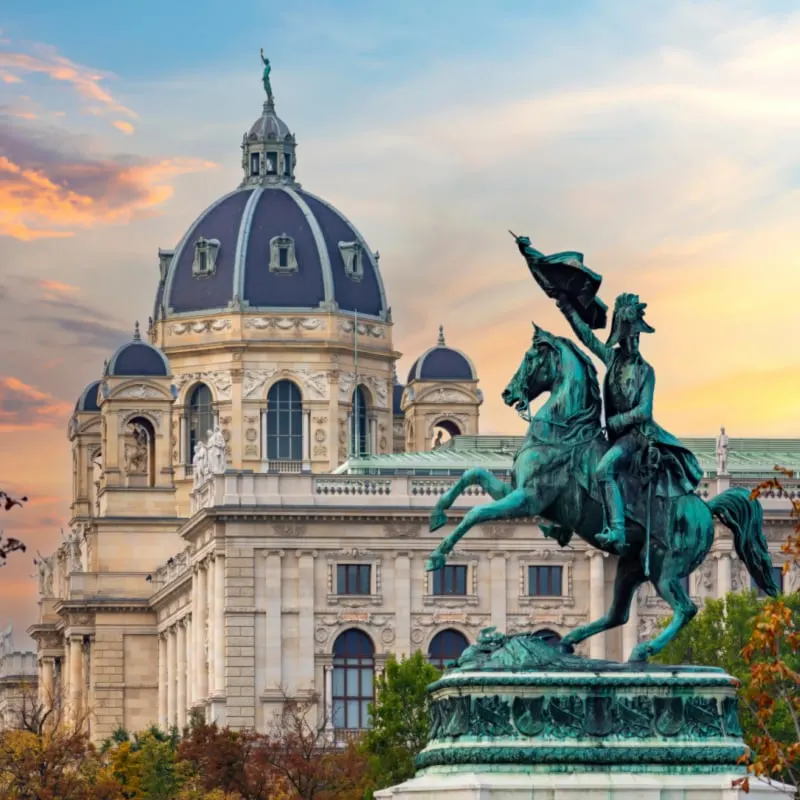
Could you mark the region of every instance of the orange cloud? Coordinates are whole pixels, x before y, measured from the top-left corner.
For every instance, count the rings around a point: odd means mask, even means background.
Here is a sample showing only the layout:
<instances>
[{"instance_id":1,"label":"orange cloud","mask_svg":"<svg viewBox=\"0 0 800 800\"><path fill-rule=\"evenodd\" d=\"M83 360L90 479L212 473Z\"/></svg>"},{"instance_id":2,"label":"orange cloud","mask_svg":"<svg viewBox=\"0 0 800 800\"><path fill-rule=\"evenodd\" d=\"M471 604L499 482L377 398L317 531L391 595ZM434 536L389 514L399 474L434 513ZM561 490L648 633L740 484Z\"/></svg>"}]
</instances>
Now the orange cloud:
<instances>
[{"instance_id":1,"label":"orange cloud","mask_svg":"<svg viewBox=\"0 0 800 800\"><path fill-rule=\"evenodd\" d=\"M11 73L7 72L3 70L0 70L0 81L6 84L12 84L21 83L22 81L19 77Z\"/></svg>"},{"instance_id":2,"label":"orange cloud","mask_svg":"<svg viewBox=\"0 0 800 800\"><path fill-rule=\"evenodd\" d=\"M113 122L112 121L112 125L124 133L130 135L134 132L135 128L131 123L124 121L117 120Z\"/></svg>"},{"instance_id":3,"label":"orange cloud","mask_svg":"<svg viewBox=\"0 0 800 800\"><path fill-rule=\"evenodd\" d=\"M65 415L70 413L72 407L12 376L0 377L0 431L4 432L20 430L31 430L51 427L63 423Z\"/></svg>"},{"instance_id":4,"label":"orange cloud","mask_svg":"<svg viewBox=\"0 0 800 800\"><path fill-rule=\"evenodd\" d=\"M89 164L59 165L62 179L58 183L40 170L26 169L4 157L0 157L0 234L25 241L72 236L77 228L90 228L96 225L128 222L140 213L158 206L172 195L174 189L165 182L181 174L214 167L213 163L195 159L178 159L131 166L108 161ZM77 184L84 183L84 189L71 189L66 186L74 176Z\"/></svg>"},{"instance_id":5,"label":"orange cloud","mask_svg":"<svg viewBox=\"0 0 800 800\"><path fill-rule=\"evenodd\" d=\"M38 279L37 284L46 291L59 293L60 294L71 294L79 291L78 287L58 281L46 279Z\"/></svg>"},{"instance_id":6,"label":"orange cloud","mask_svg":"<svg viewBox=\"0 0 800 800\"><path fill-rule=\"evenodd\" d=\"M113 97L99 82L110 76L77 64L58 54L54 48L39 47L41 58L23 53L8 52L0 53L0 74L12 76L10 82L20 82L15 73L22 72L45 74L53 80L68 83L85 99L101 106L105 111L125 115L135 119L139 116L130 109L116 102Z\"/></svg>"}]
</instances>

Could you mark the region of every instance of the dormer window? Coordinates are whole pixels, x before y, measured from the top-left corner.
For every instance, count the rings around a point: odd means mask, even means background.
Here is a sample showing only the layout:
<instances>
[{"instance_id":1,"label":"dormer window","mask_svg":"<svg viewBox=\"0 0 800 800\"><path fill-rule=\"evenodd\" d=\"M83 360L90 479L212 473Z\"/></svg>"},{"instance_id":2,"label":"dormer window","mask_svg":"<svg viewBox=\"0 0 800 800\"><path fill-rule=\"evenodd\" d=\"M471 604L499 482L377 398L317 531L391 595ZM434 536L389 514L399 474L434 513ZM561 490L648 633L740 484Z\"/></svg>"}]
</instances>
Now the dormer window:
<instances>
[{"instance_id":1,"label":"dormer window","mask_svg":"<svg viewBox=\"0 0 800 800\"><path fill-rule=\"evenodd\" d=\"M260 173L260 155L257 151L250 154L250 172L251 176L258 176Z\"/></svg>"},{"instance_id":2,"label":"dormer window","mask_svg":"<svg viewBox=\"0 0 800 800\"><path fill-rule=\"evenodd\" d=\"M266 175L278 175L278 153L274 151L266 151Z\"/></svg>"},{"instance_id":3,"label":"dormer window","mask_svg":"<svg viewBox=\"0 0 800 800\"><path fill-rule=\"evenodd\" d=\"M285 234L274 237L270 240L270 261L269 268L270 272L287 273L298 272L298 265L295 252L295 244L293 239Z\"/></svg>"},{"instance_id":4,"label":"dormer window","mask_svg":"<svg viewBox=\"0 0 800 800\"><path fill-rule=\"evenodd\" d=\"M283 175L286 177L291 177L292 173L292 155L287 152L284 155L284 166Z\"/></svg>"},{"instance_id":5,"label":"dormer window","mask_svg":"<svg viewBox=\"0 0 800 800\"><path fill-rule=\"evenodd\" d=\"M363 270L362 249L360 243L356 242L339 242L339 248L343 258L345 273L350 280L359 281L363 278Z\"/></svg>"},{"instance_id":6,"label":"dormer window","mask_svg":"<svg viewBox=\"0 0 800 800\"><path fill-rule=\"evenodd\" d=\"M195 244L195 248L193 266L193 276L198 277L206 277L214 274L216 270L216 259L220 244L219 240L200 237Z\"/></svg>"}]
</instances>

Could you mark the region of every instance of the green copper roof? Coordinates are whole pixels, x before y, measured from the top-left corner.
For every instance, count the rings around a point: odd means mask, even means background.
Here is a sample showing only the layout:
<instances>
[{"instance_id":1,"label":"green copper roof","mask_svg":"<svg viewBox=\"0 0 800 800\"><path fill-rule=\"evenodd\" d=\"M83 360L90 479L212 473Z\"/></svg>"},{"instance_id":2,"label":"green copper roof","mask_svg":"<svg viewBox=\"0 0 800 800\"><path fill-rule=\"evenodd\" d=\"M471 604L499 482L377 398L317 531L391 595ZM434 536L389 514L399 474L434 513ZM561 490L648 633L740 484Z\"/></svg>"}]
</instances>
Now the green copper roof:
<instances>
[{"instance_id":1,"label":"green copper roof","mask_svg":"<svg viewBox=\"0 0 800 800\"><path fill-rule=\"evenodd\" d=\"M458 474L474 466L483 466L497 473L507 473L511 467L513 458L524 437L480 435L456 437L435 450L425 452L388 454L349 460L335 471L340 474L408 474L424 476L444 476ZM800 439L730 438L728 442L728 471L733 477L761 479L774 473L774 466L779 465L800 474ZM717 475L716 441L714 437L694 437L681 439L696 455L708 478Z\"/></svg>"}]
</instances>

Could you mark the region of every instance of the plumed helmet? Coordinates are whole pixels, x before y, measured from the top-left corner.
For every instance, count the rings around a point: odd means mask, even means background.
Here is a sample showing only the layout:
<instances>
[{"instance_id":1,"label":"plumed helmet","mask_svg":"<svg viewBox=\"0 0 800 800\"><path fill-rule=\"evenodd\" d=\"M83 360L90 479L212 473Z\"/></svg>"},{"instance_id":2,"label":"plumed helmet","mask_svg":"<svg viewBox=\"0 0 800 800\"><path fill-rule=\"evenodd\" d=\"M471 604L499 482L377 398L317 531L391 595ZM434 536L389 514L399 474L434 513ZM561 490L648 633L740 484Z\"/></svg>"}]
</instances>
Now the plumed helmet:
<instances>
[{"instance_id":1,"label":"plumed helmet","mask_svg":"<svg viewBox=\"0 0 800 800\"><path fill-rule=\"evenodd\" d=\"M607 342L607 346L615 346L625 337L638 333L654 333L655 329L644 320L645 310L648 304L640 302L638 294L623 293L616 298L612 321L610 337Z\"/></svg>"}]
</instances>

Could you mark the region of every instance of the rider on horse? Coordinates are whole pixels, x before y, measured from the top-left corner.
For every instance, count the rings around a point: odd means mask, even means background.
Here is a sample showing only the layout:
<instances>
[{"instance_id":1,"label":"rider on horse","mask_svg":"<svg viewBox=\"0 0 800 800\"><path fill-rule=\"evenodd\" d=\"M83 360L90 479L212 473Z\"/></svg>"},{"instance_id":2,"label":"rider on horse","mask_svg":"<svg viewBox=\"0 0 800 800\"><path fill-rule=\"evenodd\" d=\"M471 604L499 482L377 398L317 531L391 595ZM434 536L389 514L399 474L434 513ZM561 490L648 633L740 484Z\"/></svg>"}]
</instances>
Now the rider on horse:
<instances>
[{"instance_id":1,"label":"rider on horse","mask_svg":"<svg viewBox=\"0 0 800 800\"><path fill-rule=\"evenodd\" d=\"M653 333L654 329L644 319L645 303L641 303L637 295L626 293L616 299L609 338L605 344L601 342L571 304L568 295L561 293L556 303L582 343L604 363L607 369L604 384L604 408L610 448L597 465L595 476L598 482L605 512L605 528L597 538L603 544L613 545L619 554L626 548L625 504L619 479L626 473L632 474L643 483L652 480L654 468L668 481L665 491L666 497L693 492L701 480L703 472L694 455L673 436L657 425L653 419L654 370L639 353L639 337L641 333Z\"/></svg>"}]
</instances>

